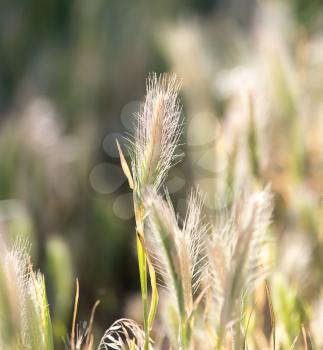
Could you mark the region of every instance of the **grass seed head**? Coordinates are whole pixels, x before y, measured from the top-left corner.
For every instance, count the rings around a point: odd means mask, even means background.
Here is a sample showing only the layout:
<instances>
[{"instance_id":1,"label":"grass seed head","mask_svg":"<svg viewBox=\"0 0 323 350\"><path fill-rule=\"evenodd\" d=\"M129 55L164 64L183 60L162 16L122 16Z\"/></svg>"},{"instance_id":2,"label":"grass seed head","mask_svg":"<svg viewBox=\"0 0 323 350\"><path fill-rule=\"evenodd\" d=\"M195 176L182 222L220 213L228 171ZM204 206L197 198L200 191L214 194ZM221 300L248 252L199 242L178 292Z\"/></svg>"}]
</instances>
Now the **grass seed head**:
<instances>
[{"instance_id":1,"label":"grass seed head","mask_svg":"<svg viewBox=\"0 0 323 350\"><path fill-rule=\"evenodd\" d=\"M176 148L181 134L182 128L180 121L181 109L179 105L178 95L180 84L175 75L169 75L163 74L158 77L156 73L148 76L146 97L137 116L137 129L133 140L131 140L131 151L133 176L137 192L149 185L156 189L160 187L164 180L170 167L179 159L174 153Z\"/></svg>"}]
</instances>

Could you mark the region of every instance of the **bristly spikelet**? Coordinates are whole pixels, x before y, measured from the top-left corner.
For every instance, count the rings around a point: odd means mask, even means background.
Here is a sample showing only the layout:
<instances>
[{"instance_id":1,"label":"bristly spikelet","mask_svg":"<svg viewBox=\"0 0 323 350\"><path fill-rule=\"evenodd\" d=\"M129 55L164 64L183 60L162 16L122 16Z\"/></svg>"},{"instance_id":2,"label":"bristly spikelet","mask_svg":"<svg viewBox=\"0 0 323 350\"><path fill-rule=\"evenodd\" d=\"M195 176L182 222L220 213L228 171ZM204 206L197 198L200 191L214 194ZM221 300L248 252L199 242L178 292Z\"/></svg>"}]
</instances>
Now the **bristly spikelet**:
<instances>
[{"instance_id":1,"label":"bristly spikelet","mask_svg":"<svg viewBox=\"0 0 323 350\"><path fill-rule=\"evenodd\" d=\"M247 271L247 275L245 287L246 289L253 288L254 284L266 277L270 268L270 260L268 255L268 251L270 246L271 240L268 234L268 228L272 220L273 202L273 195L269 186L267 186L263 191L259 192L252 196L252 200L250 204L251 208L254 208L253 235L250 241L246 267Z\"/></svg>"},{"instance_id":2,"label":"bristly spikelet","mask_svg":"<svg viewBox=\"0 0 323 350\"><path fill-rule=\"evenodd\" d=\"M1 299L0 303L3 308L2 311L6 310L4 317L6 325L10 325L10 332L4 336L10 335L7 339L7 346L14 344L27 347L29 343L28 340L28 333L26 330L28 322L27 317L27 312L25 303L26 293L26 288L29 276L27 263L28 265L29 244L23 240L18 240L10 251L9 251L2 240L1 243Z\"/></svg>"},{"instance_id":3,"label":"bristly spikelet","mask_svg":"<svg viewBox=\"0 0 323 350\"><path fill-rule=\"evenodd\" d=\"M182 127L180 121L181 110L178 99L178 95L180 84L175 75L162 74L157 78L157 74L153 74L148 77L147 84L147 92L145 100L137 116L137 129L133 140L131 140L131 148L130 152L132 160L132 169L135 188L138 194L145 186L149 185L157 190L163 182L169 169L179 159L174 154L181 133Z\"/></svg>"},{"instance_id":4,"label":"bristly spikelet","mask_svg":"<svg viewBox=\"0 0 323 350\"><path fill-rule=\"evenodd\" d=\"M240 310L241 301L246 292L251 290L256 282L263 279L268 271L269 267L269 262L266 255L269 241L267 234L267 230L272 214L272 194L268 187L262 191L254 194L246 201L237 200L229 216L225 225L221 225L215 228L212 236L210 237L208 245L209 273L211 291L214 303L213 308L214 314L213 321L221 322L220 327L224 327L230 322L237 321L240 316L241 308Z\"/></svg>"},{"instance_id":5,"label":"bristly spikelet","mask_svg":"<svg viewBox=\"0 0 323 350\"><path fill-rule=\"evenodd\" d=\"M44 279L42 273L34 273L30 264L29 251L29 244L23 240L18 240L10 251L8 250L1 240L0 245L0 306L1 306L0 315L0 344L5 344L6 348L11 349L31 349L49 350L53 349L53 343L51 323L47 301ZM2 333L7 328L7 334ZM5 315L1 313L5 311Z\"/></svg>"},{"instance_id":6,"label":"bristly spikelet","mask_svg":"<svg viewBox=\"0 0 323 350\"><path fill-rule=\"evenodd\" d=\"M46 350L53 349L52 327L47 300L44 276L40 272L34 273L30 264L30 269L29 278L26 285L26 301L27 320L26 331L29 335L28 337L31 349L37 348Z\"/></svg>"},{"instance_id":7,"label":"bristly spikelet","mask_svg":"<svg viewBox=\"0 0 323 350\"><path fill-rule=\"evenodd\" d=\"M179 277L179 270L180 262L176 247L175 239L179 235L178 231L179 231L175 214L172 206L170 202L164 200L161 196L156 194L153 190L147 190L144 195L145 209L147 213L147 219L146 217L147 227L145 241L147 252L155 268L162 277L163 283L170 293L177 298L177 293Z\"/></svg>"},{"instance_id":8,"label":"bristly spikelet","mask_svg":"<svg viewBox=\"0 0 323 350\"><path fill-rule=\"evenodd\" d=\"M185 243L179 241L179 247L183 246L183 248L187 253L189 257L186 261L187 261L186 271L190 271L189 278L186 282L183 280L184 292L193 296L198 288L207 266L205 246L206 233L209 226L203 223L202 206L203 208L203 198L200 192L192 190L189 198L188 199L188 204L186 216L182 228L182 239Z\"/></svg>"},{"instance_id":9,"label":"bristly spikelet","mask_svg":"<svg viewBox=\"0 0 323 350\"><path fill-rule=\"evenodd\" d=\"M203 201L199 192L192 192L188 201L188 207L186 216L181 228L179 226L170 199L165 200L160 196L151 190L145 192L144 201L146 206L148 227L146 236L147 250L156 268L163 277L165 285L176 299L180 313L191 314L193 307L193 296L199 285L200 279L206 266L204 241L205 239L207 228L202 222L201 217L202 205Z\"/></svg>"}]
</instances>

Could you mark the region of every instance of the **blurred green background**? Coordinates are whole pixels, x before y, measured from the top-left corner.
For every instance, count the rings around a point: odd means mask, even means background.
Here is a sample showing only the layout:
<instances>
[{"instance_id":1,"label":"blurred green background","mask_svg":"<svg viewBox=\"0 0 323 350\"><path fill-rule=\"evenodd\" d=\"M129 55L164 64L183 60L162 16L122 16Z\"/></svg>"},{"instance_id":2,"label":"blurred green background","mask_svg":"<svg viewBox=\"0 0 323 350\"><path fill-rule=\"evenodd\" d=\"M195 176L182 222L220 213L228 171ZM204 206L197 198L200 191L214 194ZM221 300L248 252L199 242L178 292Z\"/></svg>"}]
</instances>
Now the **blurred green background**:
<instances>
[{"instance_id":1,"label":"blurred green background","mask_svg":"<svg viewBox=\"0 0 323 350\"><path fill-rule=\"evenodd\" d=\"M88 319L92 306L97 299L102 300L96 316L97 327L105 328L118 316L136 314L137 294L139 286L134 245L134 223L131 213L131 197L120 168L114 142L125 131L131 131L130 114L136 111L145 91L145 80L149 72L175 71L183 80L183 93L184 111L189 114L196 114L207 105L207 109L223 118L225 103L212 93L213 83L209 74L248 60L252 41L257 34L255 24L259 19L259 2L252 0L160 0L156 1L94 0L2 0L0 15L0 200L1 232L10 241L17 234L27 235L32 242L33 263L45 273L57 340L68 334L73 300L75 277L80 280L80 319ZM289 43L300 42L321 30L323 5L322 0L292 0L283 2L295 24ZM189 164L185 162L176 172L190 174ZM269 4L276 1L264 1Z\"/></svg>"}]
</instances>

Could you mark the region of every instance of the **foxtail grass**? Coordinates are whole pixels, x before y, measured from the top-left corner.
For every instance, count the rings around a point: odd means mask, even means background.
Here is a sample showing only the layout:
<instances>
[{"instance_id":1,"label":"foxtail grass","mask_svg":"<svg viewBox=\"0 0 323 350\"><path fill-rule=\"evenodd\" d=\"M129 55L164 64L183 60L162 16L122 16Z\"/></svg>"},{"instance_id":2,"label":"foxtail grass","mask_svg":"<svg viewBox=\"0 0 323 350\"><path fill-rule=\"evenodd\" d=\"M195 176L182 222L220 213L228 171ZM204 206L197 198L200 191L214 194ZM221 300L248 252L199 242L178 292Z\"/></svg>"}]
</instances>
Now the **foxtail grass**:
<instances>
[{"instance_id":1,"label":"foxtail grass","mask_svg":"<svg viewBox=\"0 0 323 350\"><path fill-rule=\"evenodd\" d=\"M170 167L179 159L175 154L181 132L181 128L180 117L181 111L178 100L178 93L180 84L175 75L170 76L166 75L157 76L155 73L148 77L146 97L137 116L137 125L135 134L133 138L129 138L130 145L129 152L131 159L131 167L129 168L119 145L118 146L123 170L129 181L129 185L133 191L133 197L136 223L137 249L142 299L145 337L145 344L144 349L148 350L149 346L150 330L155 316L158 300L158 295L154 267L147 260L145 245L144 219L146 215L143 196L146 189L150 187L157 191L161 187ZM149 311L148 300L147 271L147 262L150 276L152 292L152 299Z\"/></svg>"},{"instance_id":2,"label":"foxtail grass","mask_svg":"<svg viewBox=\"0 0 323 350\"><path fill-rule=\"evenodd\" d=\"M2 240L0 243L0 304L0 348L5 349L27 349L54 350L51 322L47 300L44 276L39 272L35 272L32 267L29 256L29 245L26 241L18 240L12 248L8 249Z\"/></svg>"},{"instance_id":3,"label":"foxtail grass","mask_svg":"<svg viewBox=\"0 0 323 350\"><path fill-rule=\"evenodd\" d=\"M143 327L126 317L116 321L106 330L97 347L94 343L93 326L94 314L99 302L94 305L88 325L78 323L79 284L77 280L71 331L66 347L70 350L111 350L151 350L155 347L152 330L159 300L157 279L160 284L168 303L169 317L161 331L168 330L165 334L170 349L191 350L247 349L247 334L252 327L250 323L252 311L246 307L254 289L268 274L270 267L269 251L271 246L268 231L272 216L273 200L270 186L255 192L246 190L244 196L235 191L230 208L220 218L204 215L204 195L198 190L192 190L187 200L187 209L184 217L180 217L175 210L167 190L163 185L169 169L180 159L175 153L182 129L180 118L181 111L178 100L179 83L175 76L153 74L148 79L146 97L137 116L137 130L129 142L130 166L118 143L122 168L132 189L136 224L136 236L143 316ZM47 302L44 278L42 274L33 270L30 261L28 243L20 241L10 250L0 241L0 310L5 310L0 320L0 348L12 349L53 350L52 326ZM271 297L267 297L270 302L270 314L274 315ZM148 297L150 279L151 299ZM268 286L266 295L270 295ZM246 312L249 316L246 324ZM276 328L273 320L272 329Z\"/></svg>"},{"instance_id":4,"label":"foxtail grass","mask_svg":"<svg viewBox=\"0 0 323 350\"><path fill-rule=\"evenodd\" d=\"M240 326L243 311L242 306L246 294L252 290L257 282L264 279L268 274L270 264L266 250L269 249L270 240L267 234L267 227L270 223L272 212L272 196L269 188L265 188L262 192L256 193L246 200L237 199L233 207L230 212L224 225L214 227L208 242L208 249L210 288L213 312L210 312L212 322L216 321L218 337L218 347L220 348L227 326L235 326L235 338L236 346L241 343L241 336ZM212 318L212 313L216 318Z\"/></svg>"},{"instance_id":5,"label":"foxtail grass","mask_svg":"<svg viewBox=\"0 0 323 350\"><path fill-rule=\"evenodd\" d=\"M234 333L234 347L238 347L243 343L242 324L244 299L258 281L264 279L268 270L268 264L265 253L268 245L267 228L270 222L272 207L271 193L269 188L254 194L249 194L250 199L236 198L232 204L232 209L227 217L214 227L204 223L202 195L194 190L188 200L187 215L181 220L176 214L167 191L161 189L170 167L178 160L175 151L181 133L180 110L177 97L179 85L174 76L159 76L153 75L148 78L146 98L137 116L137 128L134 136L129 138L129 153L132 165L128 165L119 144L118 145L122 167L132 189L135 212L138 260L140 276L144 322L145 350L149 349L150 333L157 306L158 298L156 279L157 275L174 306L177 347L184 350L195 348L195 321L200 322L201 307L205 309L205 329L211 329L210 347L221 349L228 336L228 328ZM152 302L148 305L147 266L148 267L152 290Z\"/></svg>"},{"instance_id":6,"label":"foxtail grass","mask_svg":"<svg viewBox=\"0 0 323 350\"><path fill-rule=\"evenodd\" d=\"M206 262L203 255L204 247L204 241L207 227L200 222L202 201L199 194L191 194L188 204L188 208L186 216L181 228L179 227L174 210L169 198L165 200L159 195L152 191L148 191L145 195L145 200L146 210L148 217L148 228L146 236L146 245L148 253L152 260L157 271L162 277L165 286L171 299L175 302L178 315L179 325L179 344L182 349L189 348L193 324L193 313L194 309L193 298L195 293L198 289L200 281L204 273L206 266Z\"/></svg>"}]
</instances>

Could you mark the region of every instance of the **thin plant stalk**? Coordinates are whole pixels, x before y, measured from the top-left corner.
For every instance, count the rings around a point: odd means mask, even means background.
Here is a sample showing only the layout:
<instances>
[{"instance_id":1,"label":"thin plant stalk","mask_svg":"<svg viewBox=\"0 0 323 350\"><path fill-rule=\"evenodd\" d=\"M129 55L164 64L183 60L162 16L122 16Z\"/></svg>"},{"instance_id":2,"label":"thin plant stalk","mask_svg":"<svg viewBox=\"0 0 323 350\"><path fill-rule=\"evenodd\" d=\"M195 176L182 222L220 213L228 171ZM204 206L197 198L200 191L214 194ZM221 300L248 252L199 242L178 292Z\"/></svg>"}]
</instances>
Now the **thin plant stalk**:
<instances>
[{"instance_id":1,"label":"thin plant stalk","mask_svg":"<svg viewBox=\"0 0 323 350\"><path fill-rule=\"evenodd\" d=\"M137 243L137 251L139 271L140 276L141 294L143 309L144 330L145 334L145 341L144 350L149 350L149 337L148 312L148 295L147 272L147 266L146 255L144 247L141 240L144 236L143 231L143 210L141 205L135 209L135 217L137 229L136 239Z\"/></svg>"},{"instance_id":2,"label":"thin plant stalk","mask_svg":"<svg viewBox=\"0 0 323 350\"><path fill-rule=\"evenodd\" d=\"M139 272L140 276L141 294L143 309L144 328L145 338L144 350L149 350L150 331L155 317L158 303L158 295L157 284L154 267L150 262L146 253L144 245L144 207L141 203L135 210L136 229L137 231L136 233L137 251ZM148 281L147 266L149 267L148 271L149 271L151 286L152 293L150 306L149 313L148 310Z\"/></svg>"}]
</instances>

